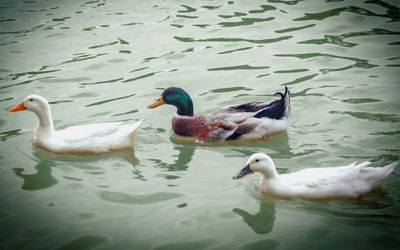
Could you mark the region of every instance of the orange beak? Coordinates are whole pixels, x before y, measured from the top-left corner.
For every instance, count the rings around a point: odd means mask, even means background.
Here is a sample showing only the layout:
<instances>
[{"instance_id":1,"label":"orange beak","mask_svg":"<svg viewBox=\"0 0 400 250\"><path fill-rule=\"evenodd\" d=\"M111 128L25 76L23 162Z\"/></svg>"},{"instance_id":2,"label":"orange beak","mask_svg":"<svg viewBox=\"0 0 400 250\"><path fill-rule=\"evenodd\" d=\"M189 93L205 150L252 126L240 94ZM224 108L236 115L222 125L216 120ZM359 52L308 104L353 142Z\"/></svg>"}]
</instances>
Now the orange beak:
<instances>
[{"instance_id":1,"label":"orange beak","mask_svg":"<svg viewBox=\"0 0 400 250\"><path fill-rule=\"evenodd\" d=\"M15 106L8 111L12 112L24 110L26 110L26 107L24 105L24 101L21 102L21 103Z\"/></svg>"},{"instance_id":2,"label":"orange beak","mask_svg":"<svg viewBox=\"0 0 400 250\"><path fill-rule=\"evenodd\" d=\"M164 99L163 101L163 96L159 96L161 97L155 101L148 106L147 108L154 108L161 105L165 104Z\"/></svg>"}]
</instances>

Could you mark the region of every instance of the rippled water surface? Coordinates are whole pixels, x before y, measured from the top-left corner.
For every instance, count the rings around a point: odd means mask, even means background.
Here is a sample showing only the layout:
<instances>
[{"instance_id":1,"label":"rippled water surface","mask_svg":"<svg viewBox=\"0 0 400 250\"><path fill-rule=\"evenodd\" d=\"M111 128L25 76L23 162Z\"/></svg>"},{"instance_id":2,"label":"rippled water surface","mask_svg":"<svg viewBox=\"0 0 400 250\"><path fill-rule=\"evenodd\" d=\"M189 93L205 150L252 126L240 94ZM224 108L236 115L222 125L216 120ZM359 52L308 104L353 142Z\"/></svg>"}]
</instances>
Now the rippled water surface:
<instances>
[{"instance_id":1,"label":"rippled water surface","mask_svg":"<svg viewBox=\"0 0 400 250\"><path fill-rule=\"evenodd\" d=\"M256 187L258 176L253 175L237 181L232 180L232 175L242 168L248 156L255 152L266 152L274 159L280 174L315 166L333 166L371 159L375 167L399 161L400 139L399 63L400 57L400 3L394 0L341 1L287 0L249 1L161 1L95 0L91 1L33 0L0 0L0 249L293 249L397 249L400 243L400 168L396 169L385 182L382 190L375 191L362 200L317 202L272 200L260 195ZM272 101L275 91L283 91L285 85L290 88L292 111L291 125L285 134L261 142L214 145L201 145L181 141L172 135L171 120L176 109L165 105L151 111L146 108L168 86L180 86L192 95L196 114L203 114L218 108L255 100ZM56 128L93 122L144 120L138 134L134 149L102 155L56 156L33 148L31 143L36 117L30 112L11 113L7 110L32 93L40 94L50 101Z\"/></svg>"}]
</instances>

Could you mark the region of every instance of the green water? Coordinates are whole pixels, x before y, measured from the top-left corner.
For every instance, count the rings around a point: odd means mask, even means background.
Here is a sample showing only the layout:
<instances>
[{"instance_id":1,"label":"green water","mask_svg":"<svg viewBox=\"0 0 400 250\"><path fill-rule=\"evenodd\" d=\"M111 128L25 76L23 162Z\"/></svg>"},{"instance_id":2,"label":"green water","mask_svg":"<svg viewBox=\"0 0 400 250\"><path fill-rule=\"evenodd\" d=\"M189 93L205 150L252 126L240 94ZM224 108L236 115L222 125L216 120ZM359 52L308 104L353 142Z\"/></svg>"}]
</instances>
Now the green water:
<instances>
[{"instance_id":1,"label":"green water","mask_svg":"<svg viewBox=\"0 0 400 250\"><path fill-rule=\"evenodd\" d=\"M255 1L160 1L96 0L92 1L30 0L0 0L0 249L304 249L397 249L400 243L400 168L396 169L385 182L382 189L371 193L364 200L315 202L271 200L260 195L255 186L259 177L255 174L234 182L231 177L242 168L248 156L256 152L266 152L274 159L280 174L315 166L336 166L369 159L375 167L399 161L400 139L399 63L400 57L400 3L394 0L344 1L283 0ZM202 114L227 106L255 100L272 101L275 91L283 91L285 85L290 88L292 111L291 124L287 133L272 139L260 142L219 145L196 145L180 141L172 135L171 119L176 110L170 105L151 110L146 108L167 86L183 87L192 97L196 114ZM56 128L95 122L143 120L134 149L109 154L86 156L57 156L34 149L31 144L36 118L31 112L9 113L8 109L33 92L50 100Z\"/></svg>"}]
</instances>

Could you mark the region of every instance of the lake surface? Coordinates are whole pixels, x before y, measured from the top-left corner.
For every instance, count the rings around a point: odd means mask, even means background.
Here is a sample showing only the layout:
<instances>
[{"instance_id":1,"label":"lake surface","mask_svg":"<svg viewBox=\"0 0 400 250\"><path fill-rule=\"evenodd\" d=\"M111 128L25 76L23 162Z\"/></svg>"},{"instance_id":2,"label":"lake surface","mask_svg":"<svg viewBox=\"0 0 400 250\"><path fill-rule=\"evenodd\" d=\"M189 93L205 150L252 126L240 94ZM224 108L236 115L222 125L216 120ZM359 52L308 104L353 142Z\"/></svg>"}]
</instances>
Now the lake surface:
<instances>
[{"instance_id":1,"label":"lake surface","mask_svg":"<svg viewBox=\"0 0 400 250\"><path fill-rule=\"evenodd\" d=\"M400 48L400 2L393 0L345 1L279 0L257 1L160 1L97 0L91 1L1 0L0 8L0 249L304 249L397 249L400 243L400 168L395 169L381 188L361 200L316 202L274 200L259 194L257 187L259 175L251 175L235 182L232 178L253 152L266 152L273 158L280 174L311 167L339 166L353 162L371 160L373 166L382 166L399 160L400 152ZM192 97L196 114L202 114L227 106L257 100L269 102L275 99L273 94L287 86L291 92L292 118L287 133L260 142L207 145L184 142L172 135L171 120L176 111L171 105L151 110L145 108L169 86L183 87ZM24 97L33 93L40 94L50 101L56 128L95 122L143 120L133 149L101 155L58 156L35 149L31 144L36 118L31 112L9 113L8 109L22 101Z\"/></svg>"}]
</instances>

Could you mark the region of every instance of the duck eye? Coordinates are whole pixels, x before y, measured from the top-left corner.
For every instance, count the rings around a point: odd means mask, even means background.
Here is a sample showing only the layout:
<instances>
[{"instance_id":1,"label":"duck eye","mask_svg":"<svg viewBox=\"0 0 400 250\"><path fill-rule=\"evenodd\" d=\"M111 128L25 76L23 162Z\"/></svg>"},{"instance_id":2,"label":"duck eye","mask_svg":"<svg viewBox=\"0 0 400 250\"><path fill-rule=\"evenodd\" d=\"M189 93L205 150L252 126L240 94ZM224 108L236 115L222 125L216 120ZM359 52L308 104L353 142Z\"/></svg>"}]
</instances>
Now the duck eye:
<instances>
[{"instance_id":1,"label":"duck eye","mask_svg":"<svg viewBox=\"0 0 400 250\"><path fill-rule=\"evenodd\" d=\"M256 159L256 162L259 162L259 159Z\"/></svg>"},{"instance_id":2,"label":"duck eye","mask_svg":"<svg viewBox=\"0 0 400 250\"><path fill-rule=\"evenodd\" d=\"M35 99L31 98L30 101L33 101Z\"/></svg>"}]
</instances>

